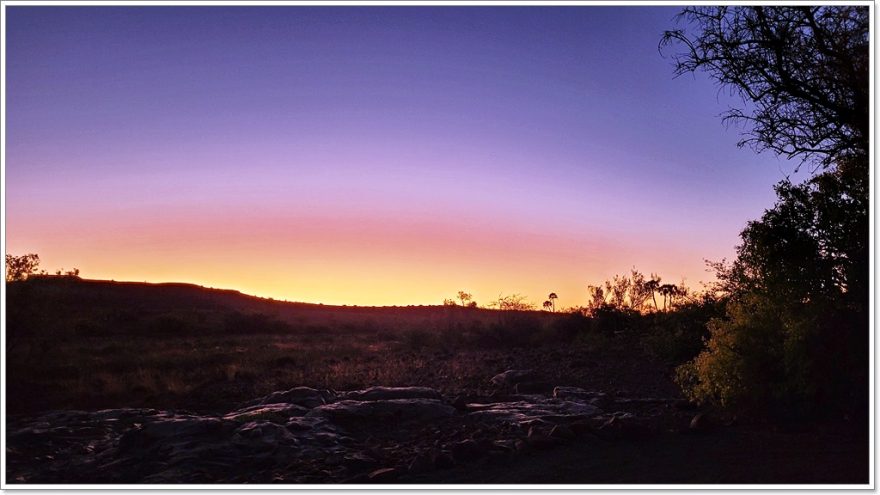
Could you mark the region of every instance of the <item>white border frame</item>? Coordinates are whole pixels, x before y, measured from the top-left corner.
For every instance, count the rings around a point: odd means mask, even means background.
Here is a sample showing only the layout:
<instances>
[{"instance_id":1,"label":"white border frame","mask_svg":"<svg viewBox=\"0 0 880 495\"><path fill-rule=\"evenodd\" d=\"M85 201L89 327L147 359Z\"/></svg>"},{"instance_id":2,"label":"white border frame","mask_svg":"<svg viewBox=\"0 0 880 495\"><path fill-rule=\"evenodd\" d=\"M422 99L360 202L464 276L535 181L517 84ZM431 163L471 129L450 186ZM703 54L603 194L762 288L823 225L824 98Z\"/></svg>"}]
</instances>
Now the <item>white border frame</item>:
<instances>
[{"instance_id":1,"label":"white border frame","mask_svg":"<svg viewBox=\"0 0 880 495\"><path fill-rule=\"evenodd\" d=\"M483 485L467 484L446 485L440 484L377 484L373 485L303 484L194 484L190 485L128 484L10 484L6 478L6 320L5 316L6 294L5 282L0 288L0 315L0 364L0 418L2 422L0 429L0 489L47 490L69 489L86 490L239 490L260 489L283 490L436 490L440 489L485 490L523 490L530 491L586 489L603 491L620 490L797 490L875 490L875 370L874 361L875 297L875 233L876 209L875 141L871 138L869 146L871 188L869 219L869 295L869 483L852 485L824 484L796 484L786 485L744 484L713 485L707 484L621 484L617 485L593 484L487 484ZM3 122L0 137L0 182L2 186L0 212L3 222L0 244L6 253L6 47L6 6L312 6L337 6L358 7L381 6L435 6L448 7L489 6L493 7L518 6L548 7L553 6L587 7L592 6L654 6L731 5L852 5L869 7L870 23L869 62L870 108L869 135L875 137L875 13L873 1L862 0L850 1L735 1L731 0L690 2L679 0L654 1L638 0L600 0L594 1L572 0L423 0L326 0L276 0L201 0L134 0L130 1L110 0L0 0L0 75L0 118Z\"/></svg>"}]
</instances>

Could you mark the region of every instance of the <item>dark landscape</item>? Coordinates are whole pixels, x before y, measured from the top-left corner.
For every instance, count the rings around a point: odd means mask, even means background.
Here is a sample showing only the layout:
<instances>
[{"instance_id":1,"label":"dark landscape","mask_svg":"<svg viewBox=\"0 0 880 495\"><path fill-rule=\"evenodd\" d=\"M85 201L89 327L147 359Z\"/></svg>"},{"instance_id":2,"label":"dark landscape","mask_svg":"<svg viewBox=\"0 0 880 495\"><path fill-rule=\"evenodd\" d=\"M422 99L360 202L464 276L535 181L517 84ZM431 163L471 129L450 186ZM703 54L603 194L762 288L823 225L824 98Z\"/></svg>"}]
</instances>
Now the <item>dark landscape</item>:
<instances>
[{"instance_id":1,"label":"dark landscape","mask_svg":"<svg viewBox=\"0 0 880 495\"><path fill-rule=\"evenodd\" d=\"M453 306L385 308L338 307L279 302L189 285L121 283L48 276L8 285L8 479L28 483L846 483L867 482L867 425L864 418L778 423L746 420L688 402L673 381L674 367L655 328L634 319L625 326L603 328L596 318L544 312L510 312ZM685 329L688 316L661 315Z\"/></svg>"}]
</instances>

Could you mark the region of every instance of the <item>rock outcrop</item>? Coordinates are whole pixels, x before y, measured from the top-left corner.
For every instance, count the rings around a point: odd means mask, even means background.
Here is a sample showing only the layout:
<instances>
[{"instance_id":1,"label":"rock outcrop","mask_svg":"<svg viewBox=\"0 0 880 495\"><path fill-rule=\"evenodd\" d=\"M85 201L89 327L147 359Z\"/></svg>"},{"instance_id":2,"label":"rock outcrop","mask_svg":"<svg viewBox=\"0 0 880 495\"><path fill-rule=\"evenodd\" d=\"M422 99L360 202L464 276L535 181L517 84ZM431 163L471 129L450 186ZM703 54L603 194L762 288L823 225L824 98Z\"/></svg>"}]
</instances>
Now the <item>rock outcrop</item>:
<instances>
[{"instance_id":1,"label":"rock outcrop","mask_svg":"<svg viewBox=\"0 0 880 495\"><path fill-rule=\"evenodd\" d=\"M298 386L261 397L227 413L202 415L181 411L161 411L153 409L115 409L96 411L55 411L36 417L10 418L7 425L8 480L12 483L262 483L393 482L413 473L477 462L500 462L524 449L542 449L579 439L579 427L604 413L594 402L601 395L567 387L548 388L545 394L504 395L503 401L484 396L473 402L444 397L436 390L423 387L381 387L339 392ZM492 378L495 383L506 387L532 378L531 372L512 370ZM613 416L607 432L621 428L626 420Z\"/></svg>"}]
</instances>

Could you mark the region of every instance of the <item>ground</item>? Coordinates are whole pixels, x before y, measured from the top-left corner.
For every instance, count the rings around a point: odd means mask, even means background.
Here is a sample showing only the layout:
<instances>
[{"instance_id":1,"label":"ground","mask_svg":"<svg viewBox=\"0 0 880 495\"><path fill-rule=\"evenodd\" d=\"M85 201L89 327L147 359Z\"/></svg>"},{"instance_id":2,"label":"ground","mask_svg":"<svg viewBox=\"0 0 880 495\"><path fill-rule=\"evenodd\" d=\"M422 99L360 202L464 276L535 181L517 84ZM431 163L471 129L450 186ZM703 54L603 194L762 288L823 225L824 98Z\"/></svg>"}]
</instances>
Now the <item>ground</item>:
<instances>
[{"instance_id":1,"label":"ground","mask_svg":"<svg viewBox=\"0 0 880 495\"><path fill-rule=\"evenodd\" d=\"M658 356L641 336L620 332L563 338L551 331L562 316L542 312L528 316L530 334L508 333L498 312L436 307L369 309L285 304L183 287L133 286L31 285L30 294L11 292L7 355L8 480L23 483L131 482L328 483L839 483L868 483L867 421L834 417L815 423L737 417L687 402L672 379L675 364ZM519 383L492 383L492 377L508 370L531 370ZM380 402L365 401L364 389L377 386L422 388L390 389ZM310 401L278 405L273 400L304 394Z\"/></svg>"}]
</instances>

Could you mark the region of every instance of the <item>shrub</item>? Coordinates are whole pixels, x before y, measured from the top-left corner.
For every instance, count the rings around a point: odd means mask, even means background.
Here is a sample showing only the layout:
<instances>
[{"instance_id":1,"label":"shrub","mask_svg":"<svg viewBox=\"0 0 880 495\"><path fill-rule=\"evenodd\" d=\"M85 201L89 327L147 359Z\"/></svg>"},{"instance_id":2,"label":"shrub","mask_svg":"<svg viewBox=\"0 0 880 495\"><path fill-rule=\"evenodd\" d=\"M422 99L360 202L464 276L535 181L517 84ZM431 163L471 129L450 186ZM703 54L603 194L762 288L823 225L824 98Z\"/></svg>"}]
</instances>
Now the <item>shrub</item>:
<instances>
[{"instance_id":1,"label":"shrub","mask_svg":"<svg viewBox=\"0 0 880 495\"><path fill-rule=\"evenodd\" d=\"M677 380L688 397L700 403L711 403L730 408L747 408L769 402L772 396L778 395L781 386L783 370L781 366L783 347L783 330L779 315L769 309L764 298L750 297L729 303L728 319L715 319L709 322L710 338L705 349L692 361L677 369Z\"/></svg>"},{"instance_id":2,"label":"shrub","mask_svg":"<svg viewBox=\"0 0 880 495\"><path fill-rule=\"evenodd\" d=\"M861 355L852 351L860 347L853 342L859 338L859 321L848 321L848 311L815 301L786 307L763 295L747 294L729 303L726 319L716 318L709 322L710 337L704 350L695 359L677 368L677 381L692 400L752 414L789 417L828 416L865 407L866 390L861 389L867 378L854 375L863 365Z\"/></svg>"}]
</instances>

